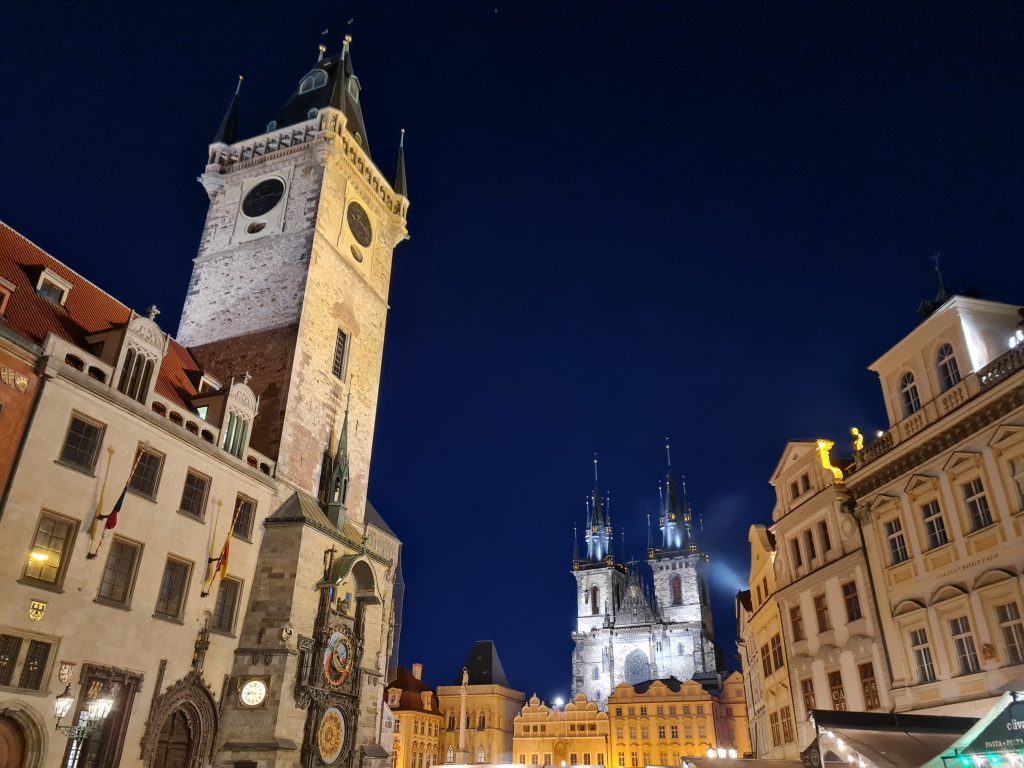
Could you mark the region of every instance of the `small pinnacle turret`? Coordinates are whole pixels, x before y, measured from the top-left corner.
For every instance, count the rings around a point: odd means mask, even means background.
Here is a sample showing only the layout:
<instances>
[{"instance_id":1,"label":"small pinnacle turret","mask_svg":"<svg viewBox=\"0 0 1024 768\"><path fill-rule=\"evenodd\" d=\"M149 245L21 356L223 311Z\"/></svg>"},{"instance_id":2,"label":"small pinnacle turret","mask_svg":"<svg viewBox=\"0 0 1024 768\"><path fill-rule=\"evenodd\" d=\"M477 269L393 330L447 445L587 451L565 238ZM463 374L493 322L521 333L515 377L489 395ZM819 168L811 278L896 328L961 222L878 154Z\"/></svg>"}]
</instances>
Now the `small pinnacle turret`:
<instances>
[{"instance_id":1,"label":"small pinnacle turret","mask_svg":"<svg viewBox=\"0 0 1024 768\"><path fill-rule=\"evenodd\" d=\"M405 129L401 129L399 149L394 181L393 188L396 193L408 198L404 150L404 145Z\"/></svg>"},{"instance_id":2,"label":"small pinnacle turret","mask_svg":"<svg viewBox=\"0 0 1024 768\"><path fill-rule=\"evenodd\" d=\"M237 137L238 110L240 90L241 85L244 78L240 75L237 82L236 89L229 104L228 108L219 126L212 143L216 144L220 143L229 145L235 142Z\"/></svg>"}]
</instances>

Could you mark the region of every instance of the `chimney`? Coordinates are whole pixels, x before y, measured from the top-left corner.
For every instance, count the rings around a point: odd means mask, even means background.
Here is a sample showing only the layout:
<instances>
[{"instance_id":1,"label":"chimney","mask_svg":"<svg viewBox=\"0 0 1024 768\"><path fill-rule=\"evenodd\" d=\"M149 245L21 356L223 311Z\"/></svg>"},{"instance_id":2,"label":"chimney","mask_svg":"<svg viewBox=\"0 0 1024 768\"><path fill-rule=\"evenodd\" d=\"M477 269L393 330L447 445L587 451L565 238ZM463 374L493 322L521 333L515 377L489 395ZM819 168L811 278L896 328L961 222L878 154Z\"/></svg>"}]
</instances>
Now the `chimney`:
<instances>
[{"instance_id":1,"label":"chimney","mask_svg":"<svg viewBox=\"0 0 1024 768\"><path fill-rule=\"evenodd\" d=\"M419 680L423 679L422 678L423 663L412 663L412 674L415 679Z\"/></svg>"}]
</instances>

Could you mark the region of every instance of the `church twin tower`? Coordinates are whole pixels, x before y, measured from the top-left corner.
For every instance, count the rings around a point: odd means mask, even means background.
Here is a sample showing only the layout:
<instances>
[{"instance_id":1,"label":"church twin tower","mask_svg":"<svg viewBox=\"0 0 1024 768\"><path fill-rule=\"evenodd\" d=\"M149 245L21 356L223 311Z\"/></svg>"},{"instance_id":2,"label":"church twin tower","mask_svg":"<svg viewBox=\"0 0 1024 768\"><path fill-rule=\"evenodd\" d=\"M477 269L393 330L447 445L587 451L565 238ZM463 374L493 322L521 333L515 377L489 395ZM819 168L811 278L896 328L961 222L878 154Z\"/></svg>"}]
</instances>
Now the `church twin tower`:
<instances>
[{"instance_id":1,"label":"church twin tower","mask_svg":"<svg viewBox=\"0 0 1024 768\"><path fill-rule=\"evenodd\" d=\"M692 526L691 506L678 493L669 462L662 491L658 522L660 543L650 530L646 557L652 573L653 590L641 580L634 563L617 562L614 556L614 538L608 500L598 487L595 462L595 486L587 501L586 557L574 556L573 573L577 582L577 627L572 636L575 643L572 662L572 695L581 693L606 708L609 694L621 683L636 684L653 679L674 677L684 682L701 673L715 673L718 669L707 583L708 557L699 547Z\"/></svg>"}]
</instances>

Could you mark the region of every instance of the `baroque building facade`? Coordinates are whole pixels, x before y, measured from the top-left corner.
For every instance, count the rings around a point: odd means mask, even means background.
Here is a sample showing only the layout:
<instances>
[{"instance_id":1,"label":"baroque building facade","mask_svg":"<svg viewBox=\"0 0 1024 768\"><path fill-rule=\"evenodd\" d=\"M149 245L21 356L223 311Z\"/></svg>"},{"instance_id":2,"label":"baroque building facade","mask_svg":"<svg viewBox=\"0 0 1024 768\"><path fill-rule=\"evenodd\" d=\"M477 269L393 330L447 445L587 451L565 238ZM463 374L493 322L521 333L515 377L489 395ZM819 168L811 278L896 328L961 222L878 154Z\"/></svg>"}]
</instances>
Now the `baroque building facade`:
<instances>
[{"instance_id":1,"label":"baroque building facade","mask_svg":"<svg viewBox=\"0 0 1024 768\"><path fill-rule=\"evenodd\" d=\"M797 747L805 747L815 736L810 714L816 709L872 711L983 717L1006 690L1019 689L1024 671L1024 577L1019 560L1024 533L1024 309L965 295L949 296L942 285L935 301L922 303L921 323L869 368L879 375L889 425L870 445L853 429L852 461L831 459L831 441L790 442L771 480L778 497L771 530L760 547L752 547L751 590L737 596L748 696L757 696L784 672L797 715ZM780 754L771 740L770 708L758 706L751 716L751 731L758 757ZM757 588L778 609L777 624L754 639ZM782 636L780 665L764 660L763 639L776 631Z\"/></svg>"},{"instance_id":2,"label":"baroque building facade","mask_svg":"<svg viewBox=\"0 0 1024 768\"><path fill-rule=\"evenodd\" d=\"M571 766L606 766L608 762L610 728L608 714L580 693L561 708L549 707L534 694L514 719L513 754L516 762L522 765L559 766L563 764Z\"/></svg>"},{"instance_id":3,"label":"baroque building facade","mask_svg":"<svg viewBox=\"0 0 1024 768\"><path fill-rule=\"evenodd\" d=\"M659 541L650 532L647 553L653 587L649 587L641 579L635 563L617 562L613 551L614 533L608 501L597 484L595 459L595 487L588 498L584 556L574 554L573 573L576 580L577 617L572 660L572 695L582 694L605 709L611 691L622 682L634 684L664 676L687 681L698 673L718 670L719 666L715 647L707 581L708 555L700 549L693 528L690 504L678 492L668 463L658 523Z\"/></svg>"},{"instance_id":4,"label":"baroque building facade","mask_svg":"<svg viewBox=\"0 0 1024 768\"><path fill-rule=\"evenodd\" d=\"M0 449L0 471L6 475L0 507L0 577L9 596L0 610L0 730L24 766L385 766L384 679L394 631L393 592L401 542L366 498L392 250L404 237L408 204L401 148L394 182L387 181L370 158L348 40L337 56L322 55L263 134L239 141L237 91L209 150L202 180L211 204L176 341L159 326L156 307L140 316L8 227L0 224L0 348L3 379L0 425L16 442ZM89 739L68 738L53 729L54 700L65 689L72 702L62 725L83 724L90 701L111 700L111 712Z\"/></svg>"},{"instance_id":5,"label":"baroque building facade","mask_svg":"<svg viewBox=\"0 0 1024 768\"><path fill-rule=\"evenodd\" d=\"M440 752L440 739L444 720L438 697L422 679L423 665L415 662L410 669L398 666L396 676L385 689L385 701L392 713L394 734L391 761L392 768L429 768L437 763Z\"/></svg>"}]
</instances>

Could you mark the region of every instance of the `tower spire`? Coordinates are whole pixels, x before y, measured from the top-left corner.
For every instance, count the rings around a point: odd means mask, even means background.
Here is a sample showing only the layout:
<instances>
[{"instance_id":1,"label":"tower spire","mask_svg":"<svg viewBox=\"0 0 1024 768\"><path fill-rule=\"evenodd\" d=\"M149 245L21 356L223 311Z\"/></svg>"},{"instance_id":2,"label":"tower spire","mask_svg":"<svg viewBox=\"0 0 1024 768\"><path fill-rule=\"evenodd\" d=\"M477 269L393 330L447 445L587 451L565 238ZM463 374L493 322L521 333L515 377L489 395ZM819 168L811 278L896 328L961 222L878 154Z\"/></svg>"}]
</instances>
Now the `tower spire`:
<instances>
[{"instance_id":1,"label":"tower spire","mask_svg":"<svg viewBox=\"0 0 1024 768\"><path fill-rule=\"evenodd\" d=\"M404 143L405 129L403 128L400 133L400 140L398 156L396 167L394 185L394 191L401 196L408 198L408 194L404 150Z\"/></svg>"},{"instance_id":2,"label":"tower spire","mask_svg":"<svg viewBox=\"0 0 1024 768\"><path fill-rule=\"evenodd\" d=\"M237 133L238 109L240 89L244 77L239 75L235 91L230 102L227 110L219 126L216 134L212 143L232 144L236 141Z\"/></svg>"}]
</instances>

